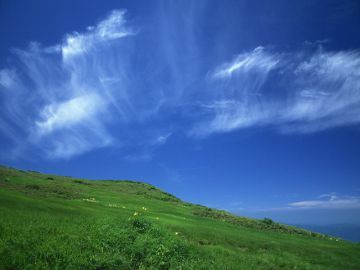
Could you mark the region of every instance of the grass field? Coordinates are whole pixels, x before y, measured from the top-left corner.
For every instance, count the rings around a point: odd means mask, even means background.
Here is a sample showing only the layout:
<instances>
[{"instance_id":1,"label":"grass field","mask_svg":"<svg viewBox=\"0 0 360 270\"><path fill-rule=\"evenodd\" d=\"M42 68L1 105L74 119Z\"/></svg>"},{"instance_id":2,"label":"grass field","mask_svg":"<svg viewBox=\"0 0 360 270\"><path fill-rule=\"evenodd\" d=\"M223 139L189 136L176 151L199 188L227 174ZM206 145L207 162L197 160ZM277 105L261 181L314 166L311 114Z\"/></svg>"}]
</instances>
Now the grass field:
<instances>
[{"instance_id":1,"label":"grass field","mask_svg":"<svg viewBox=\"0 0 360 270\"><path fill-rule=\"evenodd\" d=\"M270 220L257 220L234 216L226 212L184 202L173 196L145 183L126 181L95 181L49 175L0 167L0 269L7 269L360 269L360 245L331 237L275 223Z\"/></svg>"}]
</instances>

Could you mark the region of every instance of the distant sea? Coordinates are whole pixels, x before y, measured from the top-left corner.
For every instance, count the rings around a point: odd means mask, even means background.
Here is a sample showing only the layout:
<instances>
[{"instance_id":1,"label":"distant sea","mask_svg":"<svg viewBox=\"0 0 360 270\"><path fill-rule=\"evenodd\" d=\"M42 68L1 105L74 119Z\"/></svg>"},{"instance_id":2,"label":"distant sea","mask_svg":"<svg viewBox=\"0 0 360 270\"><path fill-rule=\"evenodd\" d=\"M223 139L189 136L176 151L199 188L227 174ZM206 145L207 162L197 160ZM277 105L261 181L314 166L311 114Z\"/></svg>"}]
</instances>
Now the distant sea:
<instances>
[{"instance_id":1,"label":"distant sea","mask_svg":"<svg viewBox=\"0 0 360 270\"><path fill-rule=\"evenodd\" d=\"M360 225L348 224L340 224L320 225L298 224L291 224L294 226L321 233L337 237L354 242L360 242Z\"/></svg>"}]
</instances>

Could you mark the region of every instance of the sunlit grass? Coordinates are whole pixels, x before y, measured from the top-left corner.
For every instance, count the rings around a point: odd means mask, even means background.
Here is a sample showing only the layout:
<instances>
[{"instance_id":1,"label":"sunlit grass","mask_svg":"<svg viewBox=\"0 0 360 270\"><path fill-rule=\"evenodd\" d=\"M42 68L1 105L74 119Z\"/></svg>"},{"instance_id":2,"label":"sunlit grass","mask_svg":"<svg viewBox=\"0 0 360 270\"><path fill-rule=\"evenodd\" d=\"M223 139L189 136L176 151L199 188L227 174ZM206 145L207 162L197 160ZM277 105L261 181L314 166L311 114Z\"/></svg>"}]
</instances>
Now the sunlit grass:
<instances>
[{"instance_id":1,"label":"sunlit grass","mask_svg":"<svg viewBox=\"0 0 360 270\"><path fill-rule=\"evenodd\" d=\"M0 168L0 269L7 269L359 269L360 261L360 245L274 223L268 220L262 221L237 217L225 212L186 203L148 184L128 181L92 181L39 174L35 172L27 172L4 168Z\"/></svg>"}]
</instances>

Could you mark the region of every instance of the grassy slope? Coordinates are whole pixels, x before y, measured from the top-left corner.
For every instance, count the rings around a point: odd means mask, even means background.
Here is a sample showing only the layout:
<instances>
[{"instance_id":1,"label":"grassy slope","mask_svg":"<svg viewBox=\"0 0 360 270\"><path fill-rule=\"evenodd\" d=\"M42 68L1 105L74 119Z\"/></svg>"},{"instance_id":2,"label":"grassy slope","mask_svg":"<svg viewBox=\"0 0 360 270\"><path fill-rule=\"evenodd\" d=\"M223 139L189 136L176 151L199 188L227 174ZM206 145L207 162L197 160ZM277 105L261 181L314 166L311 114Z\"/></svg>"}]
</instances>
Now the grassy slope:
<instances>
[{"instance_id":1,"label":"grassy slope","mask_svg":"<svg viewBox=\"0 0 360 270\"><path fill-rule=\"evenodd\" d=\"M269 222L237 217L225 212L186 203L148 184L128 181L91 181L36 173L0 167L0 269L180 269L360 269L360 245Z\"/></svg>"}]
</instances>

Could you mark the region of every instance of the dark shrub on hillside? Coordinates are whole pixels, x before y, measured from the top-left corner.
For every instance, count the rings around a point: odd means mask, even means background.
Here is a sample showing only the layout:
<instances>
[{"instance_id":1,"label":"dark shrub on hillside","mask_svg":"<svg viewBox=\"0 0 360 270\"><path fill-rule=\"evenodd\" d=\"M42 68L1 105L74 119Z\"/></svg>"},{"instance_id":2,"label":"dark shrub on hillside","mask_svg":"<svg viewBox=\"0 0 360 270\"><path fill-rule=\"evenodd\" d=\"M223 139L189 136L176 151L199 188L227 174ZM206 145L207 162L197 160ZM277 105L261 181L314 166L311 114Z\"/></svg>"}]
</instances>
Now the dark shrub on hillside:
<instances>
[{"instance_id":1,"label":"dark shrub on hillside","mask_svg":"<svg viewBox=\"0 0 360 270\"><path fill-rule=\"evenodd\" d=\"M73 180L74 183L86 185L90 185L90 183L84 182L86 181L78 180Z\"/></svg>"},{"instance_id":2,"label":"dark shrub on hillside","mask_svg":"<svg viewBox=\"0 0 360 270\"><path fill-rule=\"evenodd\" d=\"M36 184L29 184L31 185L26 185L26 188L35 190L39 190L40 188L40 186Z\"/></svg>"},{"instance_id":3,"label":"dark shrub on hillside","mask_svg":"<svg viewBox=\"0 0 360 270\"><path fill-rule=\"evenodd\" d=\"M7 182L10 182L9 178L1 178L1 181L9 183Z\"/></svg>"},{"instance_id":4,"label":"dark shrub on hillside","mask_svg":"<svg viewBox=\"0 0 360 270\"><path fill-rule=\"evenodd\" d=\"M140 233L144 233L150 230L152 226L152 225L149 221L142 219L132 219L130 222L130 226L136 230L136 231Z\"/></svg>"},{"instance_id":5,"label":"dark shrub on hillside","mask_svg":"<svg viewBox=\"0 0 360 270\"><path fill-rule=\"evenodd\" d=\"M265 224L268 225L273 225L274 223L275 222L271 219L269 218L265 218L261 221Z\"/></svg>"},{"instance_id":6,"label":"dark shrub on hillside","mask_svg":"<svg viewBox=\"0 0 360 270\"><path fill-rule=\"evenodd\" d=\"M196 269L194 251L191 246L186 243L181 237L171 233L163 228L156 226L146 219L136 217L129 219L125 226L118 228L104 224L100 229L99 245L106 247L104 250L105 253L112 254L116 257L122 256L122 268L113 268L117 269Z\"/></svg>"}]
</instances>

